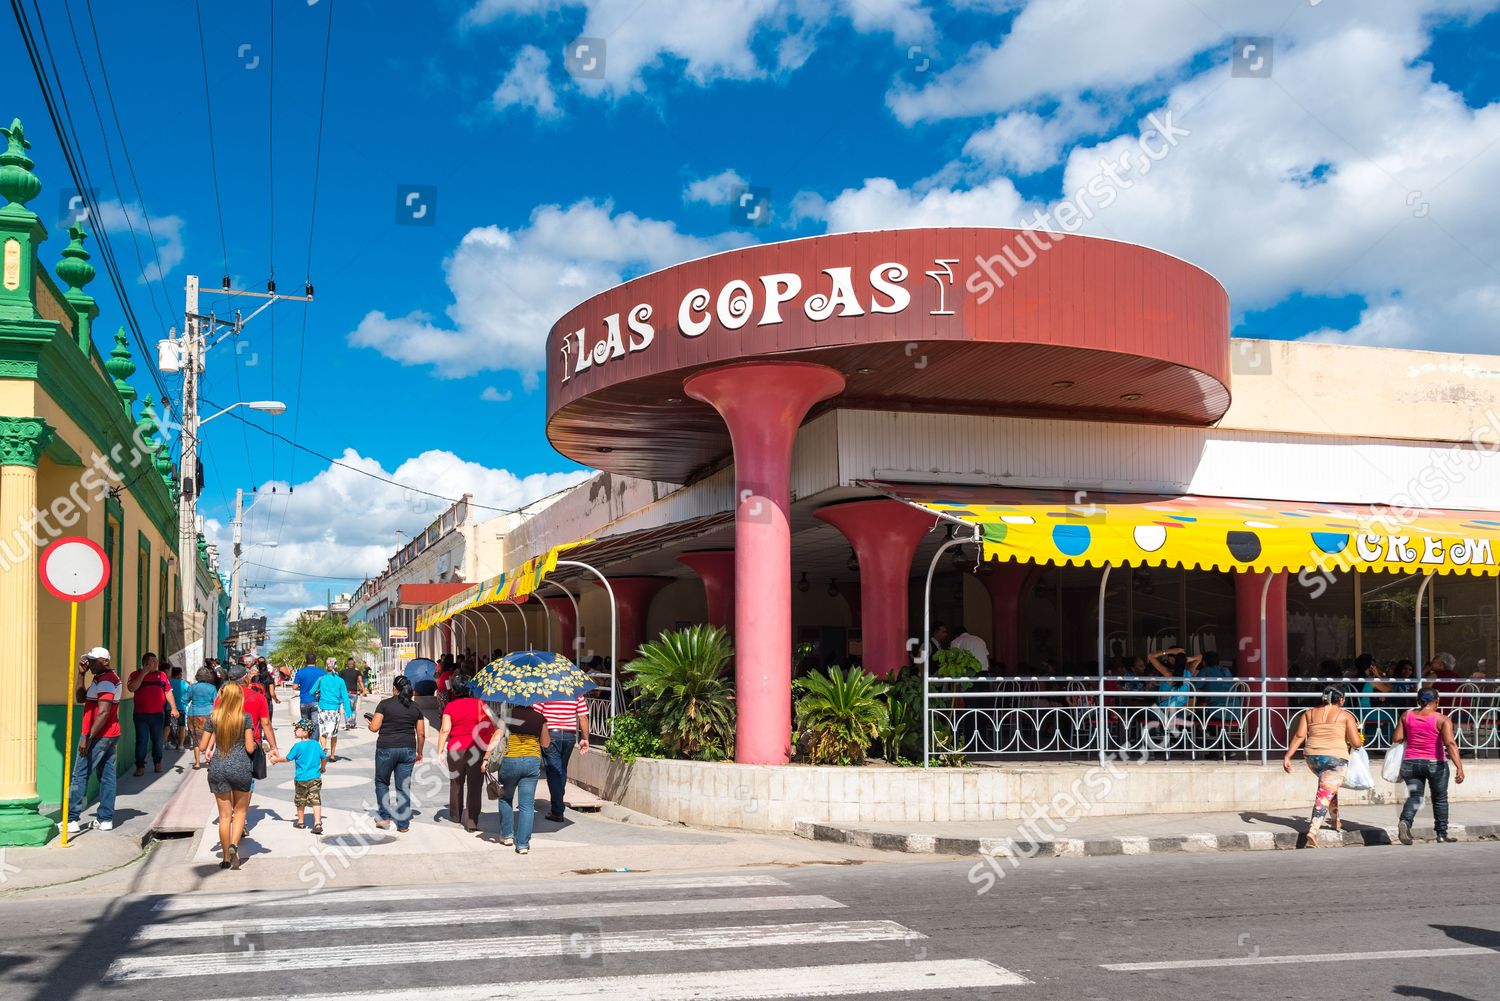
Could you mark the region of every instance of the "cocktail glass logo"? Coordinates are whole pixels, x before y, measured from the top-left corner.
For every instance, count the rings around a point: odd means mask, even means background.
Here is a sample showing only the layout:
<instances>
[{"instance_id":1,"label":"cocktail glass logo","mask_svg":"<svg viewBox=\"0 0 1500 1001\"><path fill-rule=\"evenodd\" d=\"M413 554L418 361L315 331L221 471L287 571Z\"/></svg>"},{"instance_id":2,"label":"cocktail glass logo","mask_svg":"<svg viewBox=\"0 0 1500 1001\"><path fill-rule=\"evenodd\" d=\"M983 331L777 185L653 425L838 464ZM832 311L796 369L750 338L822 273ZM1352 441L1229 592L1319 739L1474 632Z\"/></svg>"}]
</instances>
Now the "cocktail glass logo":
<instances>
[{"instance_id":1,"label":"cocktail glass logo","mask_svg":"<svg viewBox=\"0 0 1500 1001\"><path fill-rule=\"evenodd\" d=\"M1261 343L1240 339L1234 345L1231 355L1231 373L1238 375L1262 375L1271 374L1272 369L1271 355Z\"/></svg>"},{"instance_id":2,"label":"cocktail glass logo","mask_svg":"<svg viewBox=\"0 0 1500 1001\"><path fill-rule=\"evenodd\" d=\"M67 188L59 192L59 202L58 217L60 226L65 227L89 222L91 215L89 206L90 202L97 204L97 189L88 189L87 198L79 188Z\"/></svg>"},{"instance_id":3,"label":"cocktail glass logo","mask_svg":"<svg viewBox=\"0 0 1500 1001\"><path fill-rule=\"evenodd\" d=\"M760 186L736 186L732 193L730 205L730 216L732 221L739 225L758 228L768 225L771 220L771 192L769 188Z\"/></svg>"},{"instance_id":4,"label":"cocktail glass logo","mask_svg":"<svg viewBox=\"0 0 1500 1001\"><path fill-rule=\"evenodd\" d=\"M601 80L605 77L606 57L606 44L603 38L580 36L571 41L566 47L564 54L564 64L567 72L576 79L588 79Z\"/></svg>"},{"instance_id":5,"label":"cocktail glass logo","mask_svg":"<svg viewBox=\"0 0 1500 1001\"><path fill-rule=\"evenodd\" d=\"M401 184L396 187L396 207L395 220L397 225L426 226L434 226L436 219L436 187L431 185Z\"/></svg>"},{"instance_id":6,"label":"cocktail glass logo","mask_svg":"<svg viewBox=\"0 0 1500 1001\"><path fill-rule=\"evenodd\" d=\"M1234 39L1231 57L1231 74L1235 77L1258 78L1269 78L1272 74L1274 42L1272 38L1267 36L1239 36Z\"/></svg>"}]
</instances>

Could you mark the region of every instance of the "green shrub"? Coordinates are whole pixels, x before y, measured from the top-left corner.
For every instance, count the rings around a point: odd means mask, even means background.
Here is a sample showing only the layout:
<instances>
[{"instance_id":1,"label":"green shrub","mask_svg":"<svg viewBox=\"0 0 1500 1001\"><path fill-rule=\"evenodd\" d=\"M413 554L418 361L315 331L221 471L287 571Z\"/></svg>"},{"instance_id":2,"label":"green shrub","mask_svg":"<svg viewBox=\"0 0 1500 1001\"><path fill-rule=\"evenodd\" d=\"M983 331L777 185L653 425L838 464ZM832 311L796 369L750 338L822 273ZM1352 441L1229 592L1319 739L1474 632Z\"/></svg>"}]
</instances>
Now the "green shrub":
<instances>
[{"instance_id":1,"label":"green shrub","mask_svg":"<svg viewBox=\"0 0 1500 1001\"><path fill-rule=\"evenodd\" d=\"M642 646L638 658L626 665L627 685L637 693L636 710L658 733L664 748L671 756L704 760L720 760L734 755L735 706L731 682L725 677L724 667L734 651L724 629L700 625L666 633Z\"/></svg>"},{"instance_id":2,"label":"green shrub","mask_svg":"<svg viewBox=\"0 0 1500 1001\"><path fill-rule=\"evenodd\" d=\"M824 672L814 672L794 683L794 689L802 694L796 700L797 727L813 764L863 764L868 746L878 738L887 724L888 708L883 699L889 687L860 668L841 669L835 666Z\"/></svg>"},{"instance_id":3,"label":"green shrub","mask_svg":"<svg viewBox=\"0 0 1500 1001\"><path fill-rule=\"evenodd\" d=\"M637 713L626 713L613 718L611 722L611 732L604 745L605 752L628 762L640 757L667 757L666 749L654 724Z\"/></svg>"}]
</instances>

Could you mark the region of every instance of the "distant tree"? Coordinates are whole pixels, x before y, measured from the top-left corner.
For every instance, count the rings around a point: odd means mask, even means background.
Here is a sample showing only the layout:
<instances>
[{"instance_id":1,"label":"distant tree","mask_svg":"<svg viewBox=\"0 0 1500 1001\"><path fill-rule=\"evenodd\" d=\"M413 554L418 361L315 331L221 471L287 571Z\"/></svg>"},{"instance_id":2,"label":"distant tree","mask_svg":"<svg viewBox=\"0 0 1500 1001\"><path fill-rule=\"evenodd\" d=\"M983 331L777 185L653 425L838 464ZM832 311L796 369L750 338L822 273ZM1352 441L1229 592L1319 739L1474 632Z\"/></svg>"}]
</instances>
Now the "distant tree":
<instances>
[{"instance_id":1,"label":"distant tree","mask_svg":"<svg viewBox=\"0 0 1500 1001\"><path fill-rule=\"evenodd\" d=\"M354 656L363 664L365 655L370 649L370 640L377 636L372 626L364 622L350 624L334 616L317 617L299 616L278 638L270 654L272 663L296 665L304 664L308 655L313 655L320 664L328 657L335 657L341 665L347 658Z\"/></svg>"}]
</instances>

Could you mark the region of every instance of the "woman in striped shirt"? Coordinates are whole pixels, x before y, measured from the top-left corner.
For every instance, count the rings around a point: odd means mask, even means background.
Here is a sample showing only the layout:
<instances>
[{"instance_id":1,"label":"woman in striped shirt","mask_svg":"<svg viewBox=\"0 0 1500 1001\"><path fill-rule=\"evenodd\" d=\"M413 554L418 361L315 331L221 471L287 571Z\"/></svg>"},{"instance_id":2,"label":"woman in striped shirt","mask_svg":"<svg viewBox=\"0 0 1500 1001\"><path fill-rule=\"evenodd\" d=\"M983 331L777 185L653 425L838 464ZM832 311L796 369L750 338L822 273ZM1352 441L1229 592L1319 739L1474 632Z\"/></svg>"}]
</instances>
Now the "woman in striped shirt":
<instances>
[{"instance_id":1,"label":"woman in striped shirt","mask_svg":"<svg viewBox=\"0 0 1500 1001\"><path fill-rule=\"evenodd\" d=\"M541 773L542 751L551 744L545 717L535 708L523 706L512 707L504 720L507 730L504 753L499 765L501 837L504 845L514 845L517 854L527 854L534 824L534 803L536 786Z\"/></svg>"}]
</instances>

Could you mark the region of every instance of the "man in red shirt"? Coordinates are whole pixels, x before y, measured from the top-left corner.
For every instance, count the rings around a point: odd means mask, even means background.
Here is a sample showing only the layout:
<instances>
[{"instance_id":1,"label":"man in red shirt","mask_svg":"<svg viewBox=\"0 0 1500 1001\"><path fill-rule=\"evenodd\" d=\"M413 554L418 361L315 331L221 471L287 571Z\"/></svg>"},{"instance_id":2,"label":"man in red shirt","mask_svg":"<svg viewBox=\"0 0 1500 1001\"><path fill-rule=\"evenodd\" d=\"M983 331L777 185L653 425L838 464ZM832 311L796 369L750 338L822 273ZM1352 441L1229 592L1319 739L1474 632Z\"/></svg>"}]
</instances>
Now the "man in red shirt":
<instances>
[{"instance_id":1,"label":"man in red shirt","mask_svg":"<svg viewBox=\"0 0 1500 1001\"><path fill-rule=\"evenodd\" d=\"M160 669L156 653L147 652L143 655L140 668L131 675L126 684L127 689L134 694L135 758L135 776L143 776L148 739L155 773L162 772L163 742L165 713L169 708L174 717L178 711L167 674Z\"/></svg>"},{"instance_id":2,"label":"man in red shirt","mask_svg":"<svg viewBox=\"0 0 1500 1001\"><path fill-rule=\"evenodd\" d=\"M120 694L120 677L111 669L109 650L96 646L80 658L76 680L76 697L84 703L81 735L73 768L69 793L69 813L75 825L85 806L85 797L90 778L97 775L99 783L99 795L95 826L102 831L112 830L116 791L116 753L120 732L118 717L118 702Z\"/></svg>"}]
</instances>

